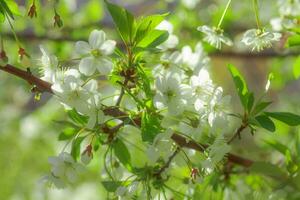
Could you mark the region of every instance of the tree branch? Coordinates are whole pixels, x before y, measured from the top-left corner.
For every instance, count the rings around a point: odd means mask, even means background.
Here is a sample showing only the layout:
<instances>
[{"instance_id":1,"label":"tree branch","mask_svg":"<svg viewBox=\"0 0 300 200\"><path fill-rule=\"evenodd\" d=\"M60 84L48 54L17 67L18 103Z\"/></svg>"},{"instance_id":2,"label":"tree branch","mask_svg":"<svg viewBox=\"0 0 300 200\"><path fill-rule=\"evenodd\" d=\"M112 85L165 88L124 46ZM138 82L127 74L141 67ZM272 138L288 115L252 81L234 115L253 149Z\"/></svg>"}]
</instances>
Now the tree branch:
<instances>
[{"instance_id":1,"label":"tree branch","mask_svg":"<svg viewBox=\"0 0 300 200\"><path fill-rule=\"evenodd\" d=\"M281 53L274 51L270 51L266 50L268 51L258 52L260 53L252 52L246 52L226 51L220 51L208 53L210 57L229 57L242 59L257 58L266 58L283 57L298 56L300 52L296 51L290 51L285 53ZM19 32L21 33L17 33L18 37L22 40L27 41L31 41L50 40L60 42L73 42L81 40L85 40L85 38L77 37L78 38L68 36L68 35L57 36L47 35L36 35L32 33L25 33ZM12 33L5 33L1 35L3 36L12 39L14 38ZM122 44L122 42L117 40L117 44Z\"/></svg>"},{"instance_id":2,"label":"tree branch","mask_svg":"<svg viewBox=\"0 0 300 200\"><path fill-rule=\"evenodd\" d=\"M35 86L39 91L40 92L46 92L53 93L51 89L51 84L47 82L42 80L35 76L30 73L32 72L28 71L22 70L14 66L8 64L5 66L0 66L0 70L1 70L16 76L26 81L31 85ZM174 133L171 137L175 143L181 147L183 147L196 150L197 151L203 152L208 146L209 145L201 144L196 143L198 142L192 141L176 133ZM109 115L115 117L122 117L123 120L130 120L133 125L141 126L141 121L140 117L139 117L135 119L129 119L128 114L122 111L117 107L108 107L103 110L103 111L105 115ZM229 162L242 166L246 167L250 167L254 162L254 161L232 154L228 154L227 158Z\"/></svg>"}]
</instances>

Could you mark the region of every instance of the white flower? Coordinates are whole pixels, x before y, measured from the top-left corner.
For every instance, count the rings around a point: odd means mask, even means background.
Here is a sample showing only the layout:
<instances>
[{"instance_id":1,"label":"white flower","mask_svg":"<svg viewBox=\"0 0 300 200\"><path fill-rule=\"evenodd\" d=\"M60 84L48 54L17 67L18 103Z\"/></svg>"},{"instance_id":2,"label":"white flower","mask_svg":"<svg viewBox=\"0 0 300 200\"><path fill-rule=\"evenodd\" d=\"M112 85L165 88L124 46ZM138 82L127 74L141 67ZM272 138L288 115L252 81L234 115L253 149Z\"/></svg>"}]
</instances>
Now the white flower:
<instances>
[{"instance_id":1,"label":"white flower","mask_svg":"<svg viewBox=\"0 0 300 200\"><path fill-rule=\"evenodd\" d=\"M53 173L50 173L46 175L39 180L42 182L50 185L54 184L54 185L57 189L61 189L66 187L66 182L65 184L64 180L60 179L60 178L53 175Z\"/></svg>"},{"instance_id":2,"label":"white flower","mask_svg":"<svg viewBox=\"0 0 300 200\"><path fill-rule=\"evenodd\" d=\"M175 74L169 73L165 75L157 78L156 82L156 86L157 92L154 98L154 100L156 107L161 108L165 106L167 107L170 114L173 115L178 115L182 113L184 109L184 106L186 102L184 98L188 98L186 95L189 90L188 86L179 83L179 77Z\"/></svg>"},{"instance_id":3,"label":"white flower","mask_svg":"<svg viewBox=\"0 0 300 200\"><path fill-rule=\"evenodd\" d=\"M82 58L79 64L79 71L85 75L88 76L92 75L96 70L97 69L100 73L105 75L109 73L111 71L112 67L112 62L108 56L109 55L113 53L116 43L115 41L111 40L106 40L106 36L104 32L101 30L96 30L92 31L89 37L89 42L80 41L76 43L76 51L81 55L86 57Z\"/></svg>"},{"instance_id":4,"label":"white flower","mask_svg":"<svg viewBox=\"0 0 300 200\"><path fill-rule=\"evenodd\" d=\"M148 164L150 165L154 165L156 161L160 158L161 158L166 162L171 154L173 153L172 149L173 143L173 139L172 141L171 137L173 133L171 129L168 129L168 130L162 133L160 133L155 137L152 145L149 145L149 146L146 151L146 154L148 158Z\"/></svg>"},{"instance_id":5,"label":"white flower","mask_svg":"<svg viewBox=\"0 0 300 200\"><path fill-rule=\"evenodd\" d=\"M270 20L270 24L271 24L273 30L276 31L282 31L284 29L291 29L296 27L297 25L297 20L293 19L286 18L282 18L278 17L279 18L274 18Z\"/></svg>"},{"instance_id":6,"label":"white flower","mask_svg":"<svg viewBox=\"0 0 300 200\"><path fill-rule=\"evenodd\" d=\"M83 82L80 78L80 74L77 70L73 69L70 69L65 72L61 80L54 83L51 88L52 88L53 92L58 96L60 101L65 104L71 108L75 108L78 112L82 112L86 110L87 110L87 105L86 103L89 98L89 93L80 86L84 83Z\"/></svg>"},{"instance_id":7,"label":"white flower","mask_svg":"<svg viewBox=\"0 0 300 200\"><path fill-rule=\"evenodd\" d=\"M168 31L169 35L168 39L157 47L158 48L164 50L171 49L176 47L179 41L178 40L177 35L176 37L173 33L173 25L169 22L165 20L163 20L156 28L157 30L161 30Z\"/></svg>"},{"instance_id":8,"label":"white flower","mask_svg":"<svg viewBox=\"0 0 300 200\"><path fill-rule=\"evenodd\" d=\"M200 1L201 0L182 0L182 4L187 8L190 9L194 9L196 6Z\"/></svg>"},{"instance_id":9,"label":"white flower","mask_svg":"<svg viewBox=\"0 0 300 200\"><path fill-rule=\"evenodd\" d=\"M167 73L176 73L180 74L182 73L180 64L182 63L182 57L179 51L176 51L171 53L167 52L162 55L160 59L160 64L156 66L153 70L153 75L156 76L160 75L163 76Z\"/></svg>"},{"instance_id":10,"label":"white flower","mask_svg":"<svg viewBox=\"0 0 300 200\"><path fill-rule=\"evenodd\" d=\"M299 16L300 8L300 0L279 0L278 3L279 11L282 16Z\"/></svg>"},{"instance_id":11,"label":"white flower","mask_svg":"<svg viewBox=\"0 0 300 200\"><path fill-rule=\"evenodd\" d=\"M139 182L137 181L132 182L129 186L126 187L124 186L119 186L116 191L116 193L117 197L118 195L120 200L125 199L123 200L127 199L126 200L132 199L132 197L138 188Z\"/></svg>"},{"instance_id":12,"label":"white flower","mask_svg":"<svg viewBox=\"0 0 300 200\"><path fill-rule=\"evenodd\" d=\"M55 178L60 178L58 179L66 180L72 183L74 183L77 179L77 174L83 171L83 166L75 162L71 155L68 153L64 152L60 154L58 155L60 156L50 157L48 159L49 163L52 165L51 170L51 174L54 176L52 177L47 177L54 180L53 177Z\"/></svg>"},{"instance_id":13,"label":"white flower","mask_svg":"<svg viewBox=\"0 0 300 200\"><path fill-rule=\"evenodd\" d=\"M205 103L205 102L209 101L209 97L213 94L214 88L214 86L208 72L205 68L202 68L199 72L198 76L192 76L190 80L190 84L194 103L194 107L196 111L200 111Z\"/></svg>"},{"instance_id":14,"label":"white flower","mask_svg":"<svg viewBox=\"0 0 300 200\"><path fill-rule=\"evenodd\" d=\"M221 127L225 123L227 119L227 115L226 112L228 109L230 101L230 96L223 96L223 90L221 87L217 87L219 88L216 88L213 95L207 108L208 110L208 117L207 115L208 122L211 127L220 125Z\"/></svg>"},{"instance_id":15,"label":"white flower","mask_svg":"<svg viewBox=\"0 0 300 200\"><path fill-rule=\"evenodd\" d=\"M43 75L41 78L42 80L47 81L51 83L55 82L56 76L56 70L58 65L58 61L56 56L52 55L50 55L48 51L41 46L40 45L40 49L42 53L42 56L40 60L41 62L41 66L42 66L41 70L43 74Z\"/></svg>"},{"instance_id":16,"label":"white flower","mask_svg":"<svg viewBox=\"0 0 300 200\"><path fill-rule=\"evenodd\" d=\"M193 52L190 46L185 46L183 47L181 52L183 65L189 69L194 73L192 74L198 74L201 68L208 65L209 61L209 59L204 51L201 42L197 43L197 44L195 48L195 52Z\"/></svg>"},{"instance_id":17,"label":"white flower","mask_svg":"<svg viewBox=\"0 0 300 200\"><path fill-rule=\"evenodd\" d=\"M270 32L259 29L250 29L244 33L242 41L245 45L250 46L252 47L252 51L257 50L255 51L260 51L264 49L265 48L269 48L272 46L272 42L277 41L281 38L281 34L279 33L274 32Z\"/></svg>"},{"instance_id":18,"label":"white flower","mask_svg":"<svg viewBox=\"0 0 300 200\"><path fill-rule=\"evenodd\" d=\"M219 162L223 159L226 154L230 152L231 148L227 143L223 135L219 134L217 137L214 141L214 142L208 149L208 159L203 162L202 163L202 167L205 168L208 173L210 173Z\"/></svg>"},{"instance_id":19,"label":"white flower","mask_svg":"<svg viewBox=\"0 0 300 200\"><path fill-rule=\"evenodd\" d=\"M221 49L222 45L222 43L227 44L225 45L232 46L233 44L233 42L228 38L223 35L223 31L222 29L218 29L214 27L212 28L205 25L204 26L200 26L196 29L199 31L205 34L204 41L208 42L211 45L217 48L217 49Z\"/></svg>"}]
</instances>

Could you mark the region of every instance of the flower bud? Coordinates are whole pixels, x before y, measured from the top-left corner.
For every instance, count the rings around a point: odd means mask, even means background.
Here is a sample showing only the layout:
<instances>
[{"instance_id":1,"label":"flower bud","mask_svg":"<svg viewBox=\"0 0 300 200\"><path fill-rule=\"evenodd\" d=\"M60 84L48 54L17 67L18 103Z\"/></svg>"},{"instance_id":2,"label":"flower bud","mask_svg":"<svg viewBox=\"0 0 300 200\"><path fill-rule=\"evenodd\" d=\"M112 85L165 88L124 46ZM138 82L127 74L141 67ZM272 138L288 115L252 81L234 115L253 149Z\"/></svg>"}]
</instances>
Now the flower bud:
<instances>
[{"instance_id":1,"label":"flower bud","mask_svg":"<svg viewBox=\"0 0 300 200\"><path fill-rule=\"evenodd\" d=\"M1 51L0 52L0 64L6 64L8 62L8 58L5 51L3 50Z\"/></svg>"},{"instance_id":2,"label":"flower bud","mask_svg":"<svg viewBox=\"0 0 300 200\"><path fill-rule=\"evenodd\" d=\"M36 17L37 17L37 13L35 3L33 2L29 10L27 15L31 18Z\"/></svg>"},{"instance_id":3,"label":"flower bud","mask_svg":"<svg viewBox=\"0 0 300 200\"><path fill-rule=\"evenodd\" d=\"M85 164L86 165L88 165L93 157L92 149L92 145L90 143L86 148L81 155L81 162Z\"/></svg>"},{"instance_id":4,"label":"flower bud","mask_svg":"<svg viewBox=\"0 0 300 200\"><path fill-rule=\"evenodd\" d=\"M193 179L191 180L196 180L196 179L199 174L199 170L196 168L192 168L191 170L190 177Z\"/></svg>"},{"instance_id":5,"label":"flower bud","mask_svg":"<svg viewBox=\"0 0 300 200\"><path fill-rule=\"evenodd\" d=\"M19 46L18 54L21 61L25 55L27 58L30 58L29 54L26 52L24 48L20 47Z\"/></svg>"},{"instance_id":6,"label":"flower bud","mask_svg":"<svg viewBox=\"0 0 300 200\"><path fill-rule=\"evenodd\" d=\"M54 27L56 27L56 26L60 28L63 26L63 21L62 21L60 16L55 10L54 21Z\"/></svg>"}]
</instances>

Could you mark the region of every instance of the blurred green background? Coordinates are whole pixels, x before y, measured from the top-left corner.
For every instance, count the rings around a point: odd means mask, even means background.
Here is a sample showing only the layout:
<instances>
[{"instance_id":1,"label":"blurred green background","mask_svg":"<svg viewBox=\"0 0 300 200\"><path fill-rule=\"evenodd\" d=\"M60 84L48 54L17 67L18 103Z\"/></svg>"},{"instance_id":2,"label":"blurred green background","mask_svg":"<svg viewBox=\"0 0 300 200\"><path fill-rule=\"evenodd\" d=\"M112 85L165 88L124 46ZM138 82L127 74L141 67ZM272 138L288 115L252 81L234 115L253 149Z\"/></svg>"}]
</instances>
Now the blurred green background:
<instances>
[{"instance_id":1,"label":"blurred green background","mask_svg":"<svg viewBox=\"0 0 300 200\"><path fill-rule=\"evenodd\" d=\"M81 200L106 199L101 197L105 193L100 182L100 176L102 169L100 159L93 161L87 172L78 184L64 190L50 189L42 186L38 180L49 170L47 158L60 152L63 147L64 143L56 140L63 127L53 121L66 118L61 105L47 94L43 94L41 100L36 101L30 91L30 87L25 81L0 71L0 200L39 200L46 199L55 200ZM31 56L31 60L26 59L20 62L17 57L17 46L7 23L0 25L0 32L4 39L4 45L11 62L23 68L30 66L33 73L38 73L38 68L35 64L41 55L39 51L39 45L43 45L60 59L65 60L73 55L74 42L78 40L87 40L90 31L94 29L104 29L110 37L118 41L118 37L113 29L112 21L100 0L60 0L57 6L57 10L64 23L63 29L53 28L53 1L37 1L37 18L31 19L25 16L32 0L24 1L18 0L20 15L13 23L22 44ZM260 54L248 55L246 50L238 45L231 47L225 47L222 51L227 53L223 54L204 44L211 58L211 71L214 81L225 89L225 93L232 94L233 111L241 111L232 81L226 67L228 63L235 64L245 75L250 87L259 95L263 90L266 83L268 74L272 72L274 76L268 98L274 102L272 109L300 113L300 81L295 79L292 71L296 56L289 56L277 57L278 51L285 51L279 46ZM174 32L180 39L180 47L187 44L193 46L201 39L201 34L196 30L197 26L207 24L216 26L227 0L202 0L198 1L186 0L144 0L117 0L113 2L123 5L130 10L137 16L155 13L164 13L169 12L168 20L174 24ZM269 148L262 141L266 139L276 139L287 145L293 144L295 136L300 134L299 128L291 128L281 123L276 121L277 131L271 134L260 129L254 137L246 133L241 141L236 141L234 151L241 155L256 160L268 160L274 163L284 162L282 156ZM244 31L255 26L255 20L250 1L234 1L232 6L225 18L224 25L225 33L238 42ZM262 10L261 15L264 24L269 27L269 19L278 16L278 9L273 0L260 1Z\"/></svg>"}]
</instances>

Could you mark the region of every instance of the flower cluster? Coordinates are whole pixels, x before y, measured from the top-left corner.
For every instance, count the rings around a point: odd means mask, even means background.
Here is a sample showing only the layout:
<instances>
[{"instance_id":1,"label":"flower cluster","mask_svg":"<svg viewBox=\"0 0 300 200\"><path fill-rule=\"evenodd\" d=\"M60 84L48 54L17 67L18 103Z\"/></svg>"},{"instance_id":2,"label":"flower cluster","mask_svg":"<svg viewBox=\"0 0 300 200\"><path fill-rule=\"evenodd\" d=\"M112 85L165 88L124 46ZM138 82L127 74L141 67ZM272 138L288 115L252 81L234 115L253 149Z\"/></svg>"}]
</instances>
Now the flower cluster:
<instances>
[{"instance_id":1,"label":"flower cluster","mask_svg":"<svg viewBox=\"0 0 300 200\"><path fill-rule=\"evenodd\" d=\"M296 28L300 25L299 24L297 17L299 16L300 8L300 1L298 0L278 0L277 3L280 16L278 17L276 17L270 20L270 23L274 31L281 31L285 29L289 30L290 29Z\"/></svg>"},{"instance_id":2,"label":"flower cluster","mask_svg":"<svg viewBox=\"0 0 300 200\"><path fill-rule=\"evenodd\" d=\"M209 75L209 59L203 49L201 43L196 44L194 49L187 45L178 51L174 50L178 42L177 37L172 34L172 26L168 21L163 21L156 28L167 30L170 34L168 39L157 47L163 52L159 61L150 73L154 81L149 84L153 94L153 109L160 115L162 120L158 126L161 126L150 143L145 143L145 151L146 165L154 167L159 163L168 163L170 158L174 153L175 146L172 137L174 130L187 135L193 139L198 140L203 136L213 139L223 136L224 132L221 127L227 122L227 116L229 97L224 95L221 87L215 85ZM51 88L58 101L63 105L66 110L73 111L86 119L82 128L92 134L102 132L108 134L108 143L114 143L114 133L107 123L118 124L120 120L105 115L104 108L114 105L119 100L113 97L125 95L118 86L99 87L97 78L107 81L116 71L117 65L112 57L116 44L114 40L107 40L105 33L101 30L93 30L90 35L88 42L80 41L75 44L75 50L80 59L75 59L74 67L65 67L64 63L41 47L42 55L40 62L42 75L42 79L51 83ZM60 188L76 180L76 176L82 167L70 154L65 152L56 157L50 157L49 161L52 166L51 173L44 178ZM145 94L141 91L132 95L130 89L119 105L125 109L129 108L133 111L138 110L137 103L144 101ZM225 145L217 139L218 145L214 145L208 150L209 160L213 160L213 166L218 164L229 150L222 147ZM116 191L116 195L131 197L140 185L138 182L130 181L121 185ZM111 158L105 160L106 164L117 163L114 167L114 177L124 178L129 173L124 173L119 161L125 162L119 159ZM88 164L93 157L93 147L90 142L80 155L82 164ZM119 73L134 82L131 76L135 72L123 70ZM158 176L166 178L169 171L165 169ZM217 158L214 152L224 152ZM203 164L203 170L207 166ZM195 179L195 173L191 178Z\"/></svg>"},{"instance_id":3,"label":"flower cluster","mask_svg":"<svg viewBox=\"0 0 300 200\"><path fill-rule=\"evenodd\" d=\"M69 183L74 183L77 179L78 173L80 173L84 171L84 170L83 166L78 163L75 162L71 155L65 152L63 152L57 156L49 157L48 162L52 165L51 172L50 174L43 177L43 181L49 182L50 184L54 184L57 188L61 188L65 187L66 183L71 182Z\"/></svg>"}]
</instances>

